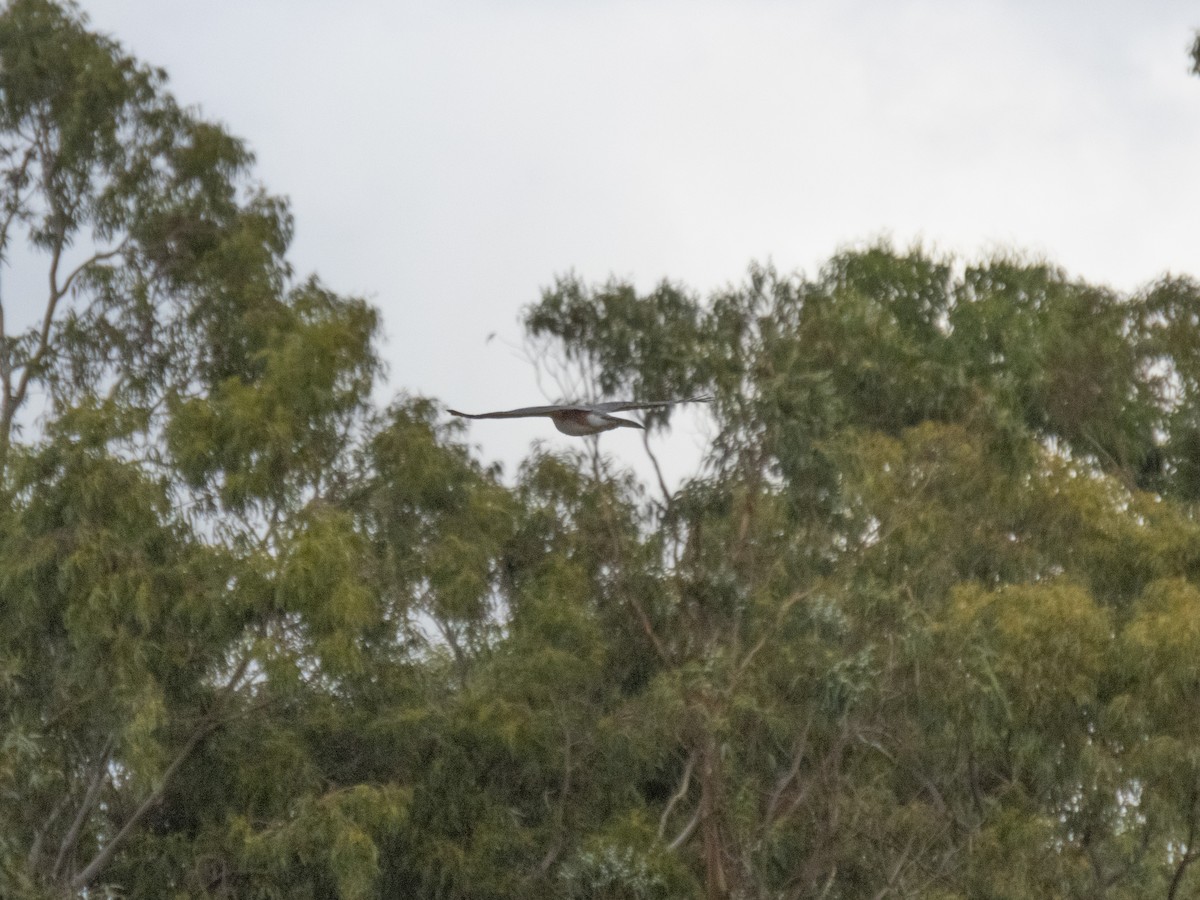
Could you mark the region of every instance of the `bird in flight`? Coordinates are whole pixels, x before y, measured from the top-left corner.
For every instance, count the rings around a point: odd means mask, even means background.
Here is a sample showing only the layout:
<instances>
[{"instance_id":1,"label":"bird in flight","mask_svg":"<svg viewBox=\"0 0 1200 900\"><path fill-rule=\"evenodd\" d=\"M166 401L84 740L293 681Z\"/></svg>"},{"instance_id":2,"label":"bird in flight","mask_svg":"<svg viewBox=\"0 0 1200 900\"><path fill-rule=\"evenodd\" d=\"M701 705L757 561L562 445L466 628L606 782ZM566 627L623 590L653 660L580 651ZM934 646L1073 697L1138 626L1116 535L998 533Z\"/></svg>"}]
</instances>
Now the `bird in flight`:
<instances>
[{"instance_id":1,"label":"bird in flight","mask_svg":"<svg viewBox=\"0 0 1200 900\"><path fill-rule=\"evenodd\" d=\"M662 401L617 401L593 403L558 404L476 414L465 413L452 409L447 410L452 415L473 419L500 418L549 417L560 432L573 436L584 436L597 434L620 427L645 428L640 422L611 415L615 412L644 409L656 409L683 403L712 401L710 395L690 398Z\"/></svg>"}]
</instances>

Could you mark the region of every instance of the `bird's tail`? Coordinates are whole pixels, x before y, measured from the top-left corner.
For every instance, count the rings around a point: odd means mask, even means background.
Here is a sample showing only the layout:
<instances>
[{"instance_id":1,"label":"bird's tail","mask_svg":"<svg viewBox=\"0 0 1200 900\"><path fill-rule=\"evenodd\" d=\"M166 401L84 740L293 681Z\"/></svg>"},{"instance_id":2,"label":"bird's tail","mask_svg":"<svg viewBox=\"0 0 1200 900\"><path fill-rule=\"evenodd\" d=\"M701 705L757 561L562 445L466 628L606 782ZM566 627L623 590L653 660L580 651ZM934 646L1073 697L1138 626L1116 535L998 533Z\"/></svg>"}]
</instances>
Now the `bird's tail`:
<instances>
[{"instance_id":1,"label":"bird's tail","mask_svg":"<svg viewBox=\"0 0 1200 900\"><path fill-rule=\"evenodd\" d=\"M627 427L645 430L645 426L641 423L636 421L610 415L605 418L620 427Z\"/></svg>"}]
</instances>

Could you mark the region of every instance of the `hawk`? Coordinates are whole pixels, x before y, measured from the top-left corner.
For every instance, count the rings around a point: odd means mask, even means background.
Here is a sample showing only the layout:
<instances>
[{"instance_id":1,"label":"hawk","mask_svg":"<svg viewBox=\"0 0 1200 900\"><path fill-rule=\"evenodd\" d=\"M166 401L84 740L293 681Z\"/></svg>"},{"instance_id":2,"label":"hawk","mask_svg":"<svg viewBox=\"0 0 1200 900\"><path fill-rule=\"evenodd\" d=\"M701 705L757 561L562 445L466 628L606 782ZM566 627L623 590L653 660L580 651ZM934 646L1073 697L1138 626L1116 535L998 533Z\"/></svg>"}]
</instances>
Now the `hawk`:
<instances>
[{"instance_id":1,"label":"hawk","mask_svg":"<svg viewBox=\"0 0 1200 900\"><path fill-rule=\"evenodd\" d=\"M615 416L610 413L631 410L661 408L683 403L712 401L710 396L661 401L613 401L609 402L564 404L532 407L478 414L469 414L448 408L449 414L473 419L500 418L549 417L560 432L573 436L584 436L597 434L620 427L645 428L640 422Z\"/></svg>"}]
</instances>

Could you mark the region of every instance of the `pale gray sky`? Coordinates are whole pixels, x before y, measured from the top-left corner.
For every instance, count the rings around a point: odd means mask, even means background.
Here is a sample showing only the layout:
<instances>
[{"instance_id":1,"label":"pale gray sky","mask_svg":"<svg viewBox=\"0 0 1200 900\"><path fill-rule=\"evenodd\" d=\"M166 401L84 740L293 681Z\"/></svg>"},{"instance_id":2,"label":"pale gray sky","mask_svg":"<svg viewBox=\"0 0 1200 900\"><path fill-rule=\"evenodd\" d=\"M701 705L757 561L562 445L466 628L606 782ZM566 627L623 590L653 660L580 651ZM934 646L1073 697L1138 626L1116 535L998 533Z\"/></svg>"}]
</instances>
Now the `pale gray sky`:
<instances>
[{"instance_id":1,"label":"pale gray sky","mask_svg":"<svg viewBox=\"0 0 1200 900\"><path fill-rule=\"evenodd\" d=\"M884 235L974 257L1002 247L1044 255L1081 277L1129 290L1169 270L1200 274L1200 80L1188 76L1187 48L1200 18L1195 2L1053 2L1049 0L859 0L855 2L520 0L485 2L362 0L81 0L94 25L169 73L174 94L245 138L258 154L258 175L271 191L290 196L298 228L292 259L301 273L316 271L336 290L368 295L384 312L391 387L430 395L469 411L541 402L532 370L509 346L520 341L517 312L559 273L573 269L588 280L627 276L646 288L665 276L705 293L740 279L751 259L811 272L836 249ZM557 447L571 442L541 420L475 423L485 456L513 464L537 437ZM601 439L622 454L638 450L637 435L616 432Z\"/></svg>"}]
</instances>

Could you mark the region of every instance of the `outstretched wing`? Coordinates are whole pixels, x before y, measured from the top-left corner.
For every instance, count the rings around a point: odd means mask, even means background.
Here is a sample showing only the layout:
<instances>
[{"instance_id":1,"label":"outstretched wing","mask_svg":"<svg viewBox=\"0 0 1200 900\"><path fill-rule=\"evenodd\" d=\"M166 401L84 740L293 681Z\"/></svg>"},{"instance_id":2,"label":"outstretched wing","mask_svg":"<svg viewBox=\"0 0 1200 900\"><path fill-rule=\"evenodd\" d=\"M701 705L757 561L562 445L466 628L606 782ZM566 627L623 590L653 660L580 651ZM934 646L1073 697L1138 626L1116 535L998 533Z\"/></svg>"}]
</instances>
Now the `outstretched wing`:
<instances>
[{"instance_id":1,"label":"outstretched wing","mask_svg":"<svg viewBox=\"0 0 1200 900\"><path fill-rule=\"evenodd\" d=\"M446 410L451 414L462 417L477 419L488 418L510 418L548 416L558 412L577 409L584 412L587 408L574 405L550 405L515 409L511 410L490 412L479 414L470 414L451 409Z\"/></svg>"},{"instance_id":2,"label":"outstretched wing","mask_svg":"<svg viewBox=\"0 0 1200 900\"><path fill-rule=\"evenodd\" d=\"M713 398L709 396L697 396L697 397L660 401L611 401L592 405L588 408L604 413L631 410L660 408L678 404L698 402L710 402Z\"/></svg>"},{"instance_id":3,"label":"outstretched wing","mask_svg":"<svg viewBox=\"0 0 1200 900\"><path fill-rule=\"evenodd\" d=\"M492 418L511 418L549 416L556 413L572 411L583 413L590 412L607 413L630 410L660 408L682 403L701 402L708 402L712 400L712 396L698 396L698 397L661 401L612 401L593 404L589 403L549 405L490 412L479 414L471 414L452 409L447 410L450 414L462 417L477 419Z\"/></svg>"}]
</instances>

